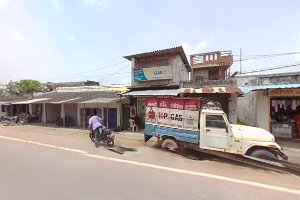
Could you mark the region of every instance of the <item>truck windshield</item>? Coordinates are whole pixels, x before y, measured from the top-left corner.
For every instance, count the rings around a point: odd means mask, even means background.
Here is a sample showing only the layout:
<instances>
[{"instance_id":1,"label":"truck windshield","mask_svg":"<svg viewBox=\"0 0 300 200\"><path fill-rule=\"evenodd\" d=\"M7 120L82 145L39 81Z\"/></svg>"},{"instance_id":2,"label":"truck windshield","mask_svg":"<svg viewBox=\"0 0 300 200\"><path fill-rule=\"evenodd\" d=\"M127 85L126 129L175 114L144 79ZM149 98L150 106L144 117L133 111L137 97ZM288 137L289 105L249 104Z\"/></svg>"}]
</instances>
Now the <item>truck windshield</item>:
<instances>
[{"instance_id":1,"label":"truck windshield","mask_svg":"<svg viewBox=\"0 0 300 200\"><path fill-rule=\"evenodd\" d=\"M225 128L226 126L225 119L224 121L223 115L206 115L206 127L222 128Z\"/></svg>"}]
</instances>

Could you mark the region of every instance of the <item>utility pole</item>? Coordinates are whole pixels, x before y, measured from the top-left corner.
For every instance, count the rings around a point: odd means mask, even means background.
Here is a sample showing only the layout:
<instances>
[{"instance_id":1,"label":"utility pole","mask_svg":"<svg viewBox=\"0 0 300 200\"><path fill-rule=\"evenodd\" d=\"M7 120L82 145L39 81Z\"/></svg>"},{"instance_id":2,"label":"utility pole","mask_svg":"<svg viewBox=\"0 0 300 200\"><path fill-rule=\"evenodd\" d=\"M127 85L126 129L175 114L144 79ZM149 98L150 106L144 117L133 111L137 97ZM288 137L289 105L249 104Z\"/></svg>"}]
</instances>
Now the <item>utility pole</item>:
<instances>
[{"instance_id":1,"label":"utility pole","mask_svg":"<svg viewBox=\"0 0 300 200\"><path fill-rule=\"evenodd\" d=\"M240 48L240 75L242 72L242 48Z\"/></svg>"}]
</instances>

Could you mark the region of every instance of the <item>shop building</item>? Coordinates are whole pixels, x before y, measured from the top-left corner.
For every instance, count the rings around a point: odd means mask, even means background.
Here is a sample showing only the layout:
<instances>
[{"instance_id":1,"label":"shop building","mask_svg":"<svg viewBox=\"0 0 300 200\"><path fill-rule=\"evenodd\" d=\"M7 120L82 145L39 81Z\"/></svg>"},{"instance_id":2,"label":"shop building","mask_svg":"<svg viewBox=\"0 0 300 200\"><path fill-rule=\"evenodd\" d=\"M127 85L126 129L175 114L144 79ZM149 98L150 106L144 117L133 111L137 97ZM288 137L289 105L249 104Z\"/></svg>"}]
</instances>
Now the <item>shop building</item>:
<instances>
[{"instance_id":1,"label":"shop building","mask_svg":"<svg viewBox=\"0 0 300 200\"><path fill-rule=\"evenodd\" d=\"M168 97L172 96L189 97L201 97L220 102L224 111L228 114L231 122L235 123L237 120L236 109L237 97L243 93L236 86L236 82L228 76L230 68L233 62L233 58L230 51L223 52L219 51L200 54L191 55L190 66L182 47L180 47L126 56L124 57L132 62L132 85L129 92L122 94L130 98L130 117L137 115L141 120L141 127L145 124L146 101L146 97Z\"/></svg>"},{"instance_id":2,"label":"shop building","mask_svg":"<svg viewBox=\"0 0 300 200\"><path fill-rule=\"evenodd\" d=\"M243 98L238 98L238 117L240 121L249 125L260 127L272 133L276 138L300 138L299 131L296 126L296 116L300 111L296 109L300 107L300 75L299 71L294 73L286 73L267 75L248 76L242 77L236 77L237 81L242 85L240 89L245 93Z\"/></svg>"},{"instance_id":3,"label":"shop building","mask_svg":"<svg viewBox=\"0 0 300 200\"><path fill-rule=\"evenodd\" d=\"M191 68L184 52L182 46L172 48L137 54L126 56L123 57L131 61L131 83L130 92L123 95L129 97L130 101L130 109L129 113L130 117L134 117L137 115L140 119L141 127L143 127L145 123L146 97L159 96L177 96L179 92L180 84L183 81L189 81L189 72L191 72Z\"/></svg>"},{"instance_id":4,"label":"shop building","mask_svg":"<svg viewBox=\"0 0 300 200\"><path fill-rule=\"evenodd\" d=\"M104 125L110 128L117 128L121 129L127 125L122 124L122 104L128 104L128 99L120 97L120 91L110 90L110 88L104 88L96 86L85 87L57 88L55 91L39 94L33 97L20 101L15 101L7 102L7 105L10 109L15 107L20 108L24 107L27 109L23 112L30 113L31 122L34 122L46 124L51 124L68 127L80 127L87 128L88 124L88 120L94 113L94 111L103 119ZM12 115L18 115L19 113Z\"/></svg>"}]
</instances>

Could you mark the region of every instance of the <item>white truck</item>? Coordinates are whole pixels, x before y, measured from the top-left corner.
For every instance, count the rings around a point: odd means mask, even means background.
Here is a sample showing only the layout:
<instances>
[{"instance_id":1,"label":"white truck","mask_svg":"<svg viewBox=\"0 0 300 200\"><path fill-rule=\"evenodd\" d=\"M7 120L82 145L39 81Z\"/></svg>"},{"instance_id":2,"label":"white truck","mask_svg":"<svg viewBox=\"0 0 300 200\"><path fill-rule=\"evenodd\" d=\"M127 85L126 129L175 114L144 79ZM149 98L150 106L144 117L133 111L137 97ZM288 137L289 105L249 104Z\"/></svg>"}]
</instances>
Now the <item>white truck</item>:
<instances>
[{"instance_id":1,"label":"white truck","mask_svg":"<svg viewBox=\"0 0 300 200\"><path fill-rule=\"evenodd\" d=\"M264 129L242 125L230 124L226 115L221 108L220 104L212 101L200 106L200 98L154 98L146 98L145 136L145 143L153 136L162 139L162 147L167 149L174 150L180 147L187 147L195 149L202 149L225 152L233 154L248 155L253 157L271 160L278 159L287 160L287 156L281 151L281 147L276 143L273 135Z\"/></svg>"}]
</instances>

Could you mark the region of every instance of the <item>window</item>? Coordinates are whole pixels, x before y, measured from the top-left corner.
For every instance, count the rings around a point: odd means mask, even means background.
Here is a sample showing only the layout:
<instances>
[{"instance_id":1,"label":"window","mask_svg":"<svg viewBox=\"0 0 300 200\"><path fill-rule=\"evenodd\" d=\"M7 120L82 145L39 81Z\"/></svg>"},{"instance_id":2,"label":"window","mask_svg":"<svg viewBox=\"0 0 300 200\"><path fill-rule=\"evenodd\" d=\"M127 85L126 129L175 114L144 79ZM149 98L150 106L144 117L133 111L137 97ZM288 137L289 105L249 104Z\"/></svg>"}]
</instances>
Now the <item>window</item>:
<instances>
[{"instance_id":1,"label":"window","mask_svg":"<svg viewBox=\"0 0 300 200\"><path fill-rule=\"evenodd\" d=\"M218 80L218 70L216 69L212 69L214 70L209 70L208 72L209 80Z\"/></svg>"},{"instance_id":2,"label":"window","mask_svg":"<svg viewBox=\"0 0 300 200\"><path fill-rule=\"evenodd\" d=\"M224 119L222 115L206 115L206 127L221 128L225 128L226 126L225 120Z\"/></svg>"},{"instance_id":3,"label":"window","mask_svg":"<svg viewBox=\"0 0 300 200\"><path fill-rule=\"evenodd\" d=\"M6 111L5 106L6 105L1 105L1 112L5 112Z\"/></svg>"}]
</instances>

